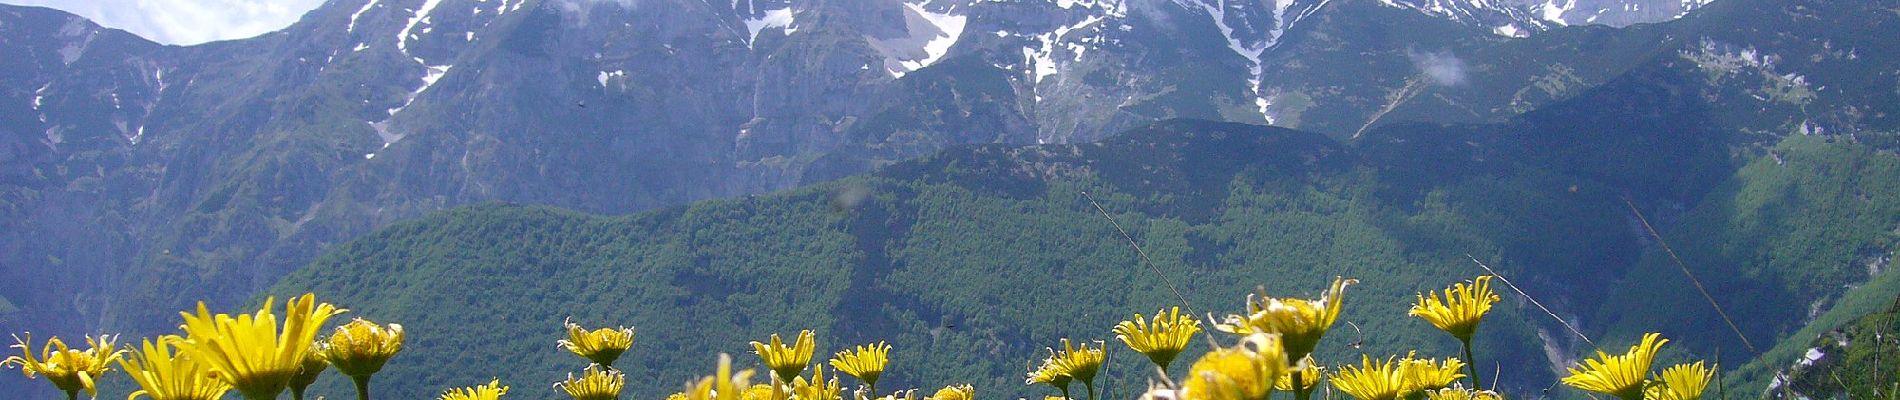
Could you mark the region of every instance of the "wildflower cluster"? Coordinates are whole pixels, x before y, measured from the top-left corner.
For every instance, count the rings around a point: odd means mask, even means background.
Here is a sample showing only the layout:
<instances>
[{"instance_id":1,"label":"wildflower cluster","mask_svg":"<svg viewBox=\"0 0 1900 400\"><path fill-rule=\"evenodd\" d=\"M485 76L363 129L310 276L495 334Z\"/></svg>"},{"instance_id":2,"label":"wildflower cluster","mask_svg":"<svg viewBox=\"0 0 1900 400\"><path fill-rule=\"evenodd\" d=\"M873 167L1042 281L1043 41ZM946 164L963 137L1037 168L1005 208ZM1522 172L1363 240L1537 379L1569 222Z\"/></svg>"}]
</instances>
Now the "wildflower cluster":
<instances>
[{"instance_id":1,"label":"wildflower cluster","mask_svg":"<svg viewBox=\"0 0 1900 400\"><path fill-rule=\"evenodd\" d=\"M1247 297L1243 312L1209 320L1213 332L1203 330L1203 322L1172 308L1118 322L1109 331L1129 349L1146 356L1156 372L1142 399L1199 400L1267 400L1277 391L1291 392L1296 400L1308 400L1323 386L1359 400L1432 399L1436 400L1503 399L1499 393L1485 389L1472 363L1472 337L1499 297L1489 286L1491 276L1481 276L1436 292L1419 293L1410 313L1463 343L1462 358L1420 356L1416 351L1381 358L1363 354L1359 363L1327 367L1315 358L1315 351L1341 315L1346 289L1357 281L1338 277L1315 299L1272 297L1261 291ZM141 346L116 349L114 336L86 336L87 350L74 349L54 336L35 354L31 335L14 336L20 354L0 360L0 366L21 368L28 378L42 376L73 400L82 391L96 397L97 385L115 361L139 387L130 397L158 400L218 400L231 390L250 400L274 400L288 389L296 400L326 371L334 370L354 381L358 400L369 400L369 380L404 348L404 327L356 318L335 328L330 336L318 338L325 321L348 311L316 300L312 293L287 300L280 320L274 297L252 314L214 314L201 302L195 312L183 312L182 333L141 340ZM810 364L819 347L814 331L802 330L787 341L777 334L750 343L766 375L733 368L731 356L720 353L714 374L689 381L667 400L918 400L920 390L879 391L877 384L890 363L891 344L880 342L846 347L816 367ZM1652 375L1656 353L1669 341L1652 332L1621 355L1601 352L1570 369L1562 384L1624 400L1698 400L1718 369L1699 362L1676 365ZM563 322L566 336L555 343L588 363L552 386L575 400L619 400L628 377L612 365L634 345L635 329L626 327L588 329L571 321ZM1045 400L1073 400L1072 383L1081 383L1087 399L1096 400L1096 382L1107 366L1107 342L1062 338L1025 374L1025 384L1050 386L1058 394ZM510 390L493 378L487 384L445 390L438 400L498 400ZM1171 376L1170 367L1196 337L1204 337L1210 350L1196 358L1181 377ZM975 386L953 383L922 397L927 400L974 400ZM860 384L849 390L840 383L839 373L857 379Z\"/></svg>"}]
</instances>

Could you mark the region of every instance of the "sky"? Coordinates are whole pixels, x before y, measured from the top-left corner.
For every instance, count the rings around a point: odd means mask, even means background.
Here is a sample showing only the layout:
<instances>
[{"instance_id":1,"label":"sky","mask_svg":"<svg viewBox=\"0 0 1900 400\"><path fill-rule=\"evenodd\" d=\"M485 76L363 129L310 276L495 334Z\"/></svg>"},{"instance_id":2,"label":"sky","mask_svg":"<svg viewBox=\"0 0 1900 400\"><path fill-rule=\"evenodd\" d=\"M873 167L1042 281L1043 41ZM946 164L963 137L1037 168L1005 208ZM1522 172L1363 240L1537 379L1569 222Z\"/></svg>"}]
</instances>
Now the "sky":
<instances>
[{"instance_id":1,"label":"sky","mask_svg":"<svg viewBox=\"0 0 1900 400\"><path fill-rule=\"evenodd\" d=\"M151 40L167 44L188 45L214 41L252 37L283 28L294 22L306 12L322 4L324 0L0 0L6 4L40 6L58 9L85 17L103 26L125 30Z\"/></svg>"}]
</instances>

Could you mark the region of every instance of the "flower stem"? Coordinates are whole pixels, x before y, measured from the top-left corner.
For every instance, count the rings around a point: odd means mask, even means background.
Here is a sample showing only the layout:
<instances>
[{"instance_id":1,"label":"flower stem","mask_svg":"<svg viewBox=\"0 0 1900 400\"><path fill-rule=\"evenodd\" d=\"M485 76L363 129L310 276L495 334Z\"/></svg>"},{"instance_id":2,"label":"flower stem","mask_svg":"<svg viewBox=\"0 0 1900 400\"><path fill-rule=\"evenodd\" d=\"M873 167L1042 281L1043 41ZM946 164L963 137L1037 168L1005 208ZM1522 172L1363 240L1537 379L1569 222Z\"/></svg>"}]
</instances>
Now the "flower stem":
<instances>
[{"instance_id":1,"label":"flower stem","mask_svg":"<svg viewBox=\"0 0 1900 400\"><path fill-rule=\"evenodd\" d=\"M1470 371L1470 377L1473 390L1484 390L1476 368L1477 364L1474 358L1470 339L1466 338L1460 338L1463 345L1463 349L1465 358Z\"/></svg>"},{"instance_id":2,"label":"flower stem","mask_svg":"<svg viewBox=\"0 0 1900 400\"><path fill-rule=\"evenodd\" d=\"M1291 381L1296 400L1311 400L1312 390L1303 384L1304 380L1302 376L1304 369L1292 371Z\"/></svg>"},{"instance_id":3,"label":"flower stem","mask_svg":"<svg viewBox=\"0 0 1900 400\"><path fill-rule=\"evenodd\" d=\"M294 387L294 386L290 388L293 400L304 400L304 392L306 388Z\"/></svg>"},{"instance_id":4,"label":"flower stem","mask_svg":"<svg viewBox=\"0 0 1900 400\"><path fill-rule=\"evenodd\" d=\"M77 400L77 393L76 389L71 391L64 391L68 400Z\"/></svg>"},{"instance_id":5,"label":"flower stem","mask_svg":"<svg viewBox=\"0 0 1900 400\"><path fill-rule=\"evenodd\" d=\"M1095 390L1093 389L1092 380L1085 380L1084 382L1085 388L1087 392L1088 397L1086 398L1089 400L1096 400Z\"/></svg>"},{"instance_id":6,"label":"flower stem","mask_svg":"<svg viewBox=\"0 0 1900 400\"><path fill-rule=\"evenodd\" d=\"M1061 388L1062 396L1065 400L1072 400L1069 389L1067 385L1063 385Z\"/></svg>"},{"instance_id":7,"label":"flower stem","mask_svg":"<svg viewBox=\"0 0 1900 400\"><path fill-rule=\"evenodd\" d=\"M358 400L369 400L369 391L368 386L370 378L370 375L364 375L362 376L353 376L351 377L354 382L358 396L357 397Z\"/></svg>"},{"instance_id":8,"label":"flower stem","mask_svg":"<svg viewBox=\"0 0 1900 400\"><path fill-rule=\"evenodd\" d=\"M867 381L868 390L871 398L876 398L875 381L874 380L870 381Z\"/></svg>"}]
</instances>

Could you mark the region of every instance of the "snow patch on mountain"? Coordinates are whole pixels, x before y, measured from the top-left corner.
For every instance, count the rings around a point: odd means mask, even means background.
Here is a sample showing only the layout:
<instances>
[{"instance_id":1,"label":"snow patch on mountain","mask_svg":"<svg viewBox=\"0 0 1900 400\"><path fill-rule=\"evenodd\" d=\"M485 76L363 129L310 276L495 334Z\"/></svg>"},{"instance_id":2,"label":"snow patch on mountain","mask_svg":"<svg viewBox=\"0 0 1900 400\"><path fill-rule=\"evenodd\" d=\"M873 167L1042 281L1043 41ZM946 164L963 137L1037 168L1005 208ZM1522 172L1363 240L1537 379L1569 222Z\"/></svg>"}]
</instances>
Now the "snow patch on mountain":
<instances>
[{"instance_id":1,"label":"snow patch on mountain","mask_svg":"<svg viewBox=\"0 0 1900 400\"><path fill-rule=\"evenodd\" d=\"M1563 15L1567 13L1576 6L1577 0L1548 0L1541 7L1539 14L1542 20L1562 26L1569 24L1563 19Z\"/></svg>"},{"instance_id":2,"label":"snow patch on mountain","mask_svg":"<svg viewBox=\"0 0 1900 400\"><path fill-rule=\"evenodd\" d=\"M407 56L407 42L413 36L412 32L418 24L427 23L430 15L442 0L426 0L421 7L414 11L404 28L398 33L397 40L397 48L403 55Z\"/></svg>"},{"instance_id":3,"label":"snow patch on mountain","mask_svg":"<svg viewBox=\"0 0 1900 400\"><path fill-rule=\"evenodd\" d=\"M1222 35L1231 51L1247 60L1249 73L1247 78L1249 91L1253 93L1256 109L1269 124L1274 121L1268 111L1273 102L1262 87L1265 73L1261 58L1266 51L1278 45L1284 34L1300 22L1326 6L1330 0L1309 3L1298 9L1293 9L1297 0L1271 0L1269 12L1272 18L1264 33L1264 38L1250 32L1261 32L1243 17L1230 18L1229 11L1246 12L1245 5L1257 3L1231 3L1227 0L1176 0L1177 4L1190 8L1196 8L1204 12ZM1382 0L1389 4L1391 0Z\"/></svg>"},{"instance_id":4,"label":"snow patch on mountain","mask_svg":"<svg viewBox=\"0 0 1900 400\"><path fill-rule=\"evenodd\" d=\"M1058 7L1065 10L1070 10L1079 6L1085 9L1098 10L1102 16L1119 18L1127 16L1127 1L1123 0L1053 0Z\"/></svg>"},{"instance_id":5,"label":"snow patch on mountain","mask_svg":"<svg viewBox=\"0 0 1900 400\"><path fill-rule=\"evenodd\" d=\"M346 32L353 33L358 20L361 16L374 7L379 4L380 0L369 0L360 8L352 14L346 28Z\"/></svg>"},{"instance_id":6,"label":"snow patch on mountain","mask_svg":"<svg viewBox=\"0 0 1900 400\"><path fill-rule=\"evenodd\" d=\"M762 30L770 28L784 29L786 34L790 34L796 30L792 25L795 21L795 13L789 7L783 9L767 10L760 17L746 19L744 23L748 32L747 46L751 47Z\"/></svg>"},{"instance_id":7,"label":"snow patch on mountain","mask_svg":"<svg viewBox=\"0 0 1900 400\"><path fill-rule=\"evenodd\" d=\"M930 11L916 4L904 3L906 36L887 38L866 37L867 42L885 57L884 69L894 77L901 77L905 74L932 64L941 59L960 38L968 20L967 16L952 14L954 7L941 13Z\"/></svg>"}]
</instances>

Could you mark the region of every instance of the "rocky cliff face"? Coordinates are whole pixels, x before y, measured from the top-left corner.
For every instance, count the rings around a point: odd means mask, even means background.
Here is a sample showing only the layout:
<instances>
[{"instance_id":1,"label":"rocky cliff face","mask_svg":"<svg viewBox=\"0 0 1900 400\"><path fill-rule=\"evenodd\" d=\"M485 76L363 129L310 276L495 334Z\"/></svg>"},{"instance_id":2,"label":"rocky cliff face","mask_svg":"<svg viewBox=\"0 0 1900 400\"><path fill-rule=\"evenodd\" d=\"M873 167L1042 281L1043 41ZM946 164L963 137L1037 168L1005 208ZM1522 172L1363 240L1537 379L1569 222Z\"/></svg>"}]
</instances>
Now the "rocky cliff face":
<instances>
[{"instance_id":1,"label":"rocky cliff face","mask_svg":"<svg viewBox=\"0 0 1900 400\"><path fill-rule=\"evenodd\" d=\"M254 38L186 47L162 46L47 9L0 6L0 216L0 275L0 295L18 307L0 319L0 329L140 331L168 327L174 310L202 298L227 306L241 301L334 244L393 221L460 204L488 201L546 204L601 213L624 213L705 199L763 192L836 177L961 144L1090 141L1162 118L1190 117L1299 127L1343 138L1391 121L1484 122L1501 120L1612 77L1644 60L1642 50L1609 42L1603 51L1578 49L1606 28L1555 29L1562 24L1658 21L1677 17L1692 3L1629 1L1593 5L1429 0L1034 0L827 1L823 0L337 0L311 12L288 29ZM1627 7L1586 16L1581 10Z\"/></svg>"}]
</instances>

